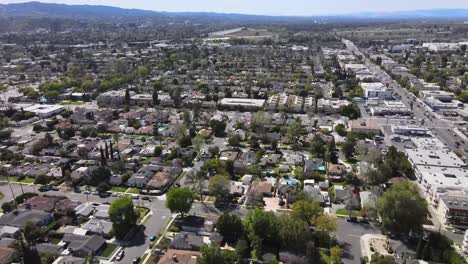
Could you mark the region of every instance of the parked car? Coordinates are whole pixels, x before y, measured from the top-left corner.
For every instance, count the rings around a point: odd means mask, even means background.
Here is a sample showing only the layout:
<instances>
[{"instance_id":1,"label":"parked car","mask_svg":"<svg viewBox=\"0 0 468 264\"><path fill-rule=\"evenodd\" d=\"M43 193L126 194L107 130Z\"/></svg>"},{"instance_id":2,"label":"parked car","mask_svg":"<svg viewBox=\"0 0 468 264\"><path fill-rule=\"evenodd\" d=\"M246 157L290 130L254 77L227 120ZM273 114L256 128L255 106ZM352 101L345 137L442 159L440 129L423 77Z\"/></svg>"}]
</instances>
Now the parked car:
<instances>
[{"instance_id":1,"label":"parked car","mask_svg":"<svg viewBox=\"0 0 468 264\"><path fill-rule=\"evenodd\" d=\"M123 249L121 249L117 254L115 260L119 261L123 259L124 255L125 254Z\"/></svg>"},{"instance_id":2,"label":"parked car","mask_svg":"<svg viewBox=\"0 0 468 264\"><path fill-rule=\"evenodd\" d=\"M152 242L156 240L156 236L150 236L149 240Z\"/></svg>"},{"instance_id":3,"label":"parked car","mask_svg":"<svg viewBox=\"0 0 468 264\"><path fill-rule=\"evenodd\" d=\"M348 217L347 220L347 222L353 222L353 223L357 222L357 217L353 216L352 217Z\"/></svg>"},{"instance_id":4,"label":"parked car","mask_svg":"<svg viewBox=\"0 0 468 264\"><path fill-rule=\"evenodd\" d=\"M131 197L133 199L138 199L141 197L137 194L132 194Z\"/></svg>"},{"instance_id":5,"label":"parked car","mask_svg":"<svg viewBox=\"0 0 468 264\"><path fill-rule=\"evenodd\" d=\"M141 260L141 258L139 257L133 259L133 264L139 264Z\"/></svg>"},{"instance_id":6,"label":"parked car","mask_svg":"<svg viewBox=\"0 0 468 264\"><path fill-rule=\"evenodd\" d=\"M40 192L46 192L51 190L52 189L51 186L47 185L43 185L45 186L41 186L39 189Z\"/></svg>"}]
</instances>

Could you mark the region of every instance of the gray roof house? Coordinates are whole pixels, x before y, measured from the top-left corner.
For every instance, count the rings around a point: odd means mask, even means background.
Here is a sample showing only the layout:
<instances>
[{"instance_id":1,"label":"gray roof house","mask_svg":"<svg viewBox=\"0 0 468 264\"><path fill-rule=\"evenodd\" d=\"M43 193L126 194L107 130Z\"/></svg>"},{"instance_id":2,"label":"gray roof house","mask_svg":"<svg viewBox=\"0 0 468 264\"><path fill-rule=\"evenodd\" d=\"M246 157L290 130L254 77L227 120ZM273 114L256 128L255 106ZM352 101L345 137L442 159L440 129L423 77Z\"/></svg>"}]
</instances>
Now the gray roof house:
<instances>
[{"instance_id":1,"label":"gray roof house","mask_svg":"<svg viewBox=\"0 0 468 264\"><path fill-rule=\"evenodd\" d=\"M180 232L172 241L170 245L170 248L185 250L191 250L198 251L204 243L202 237L190 232Z\"/></svg>"},{"instance_id":2,"label":"gray roof house","mask_svg":"<svg viewBox=\"0 0 468 264\"><path fill-rule=\"evenodd\" d=\"M104 248L105 244L105 239L100 236L95 235L91 236L83 236L79 235L65 234L62 240L68 244L68 249L72 254L73 256L80 257L85 257L89 256L94 255Z\"/></svg>"},{"instance_id":3,"label":"gray roof house","mask_svg":"<svg viewBox=\"0 0 468 264\"><path fill-rule=\"evenodd\" d=\"M109 235L112 229L112 223L108 221L99 219L93 219L95 218L91 219L86 223L81 226L82 229L87 230L88 230L88 233L92 234L103 235Z\"/></svg>"},{"instance_id":4,"label":"gray roof house","mask_svg":"<svg viewBox=\"0 0 468 264\"><path fill-rule=\"evenodd\" d=\"M37 210L19 209L11 212L0 217L0 226L10 226L22 228L25 226L27 222L31 222L38 226L43 226L49 224L53 218L52 214L43 211Z\"/></svg>"}]
</instances>

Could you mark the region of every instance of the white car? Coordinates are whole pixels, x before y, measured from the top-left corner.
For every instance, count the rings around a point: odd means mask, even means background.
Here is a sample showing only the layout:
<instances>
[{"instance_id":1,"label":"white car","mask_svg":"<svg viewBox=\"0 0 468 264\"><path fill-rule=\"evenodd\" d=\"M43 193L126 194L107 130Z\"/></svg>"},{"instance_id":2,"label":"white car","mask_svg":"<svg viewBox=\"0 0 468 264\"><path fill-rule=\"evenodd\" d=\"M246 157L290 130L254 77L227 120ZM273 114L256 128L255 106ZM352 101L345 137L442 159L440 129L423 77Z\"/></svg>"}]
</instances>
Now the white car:
<instances>
[{"instance_id":1,"label":"white car","mask_svg":"<svg viewBox=\"0 0 468 264\"><path fill-rule=\"evenodd\" d=\"M137 194L132 194L131 197L133 199L138 199L141 197Z\"/></svg>"},{"instance_id":2,"label":"white car","mask_svg":"<svg viewBox=\"0 0 468 264\"><path fill-rule=\"evenodd\" d=\"M121 249L116 255L115 260L118 261L122 260L124 256L124 254L125 254L123 249Z\"/></svg>"}]
</instances>

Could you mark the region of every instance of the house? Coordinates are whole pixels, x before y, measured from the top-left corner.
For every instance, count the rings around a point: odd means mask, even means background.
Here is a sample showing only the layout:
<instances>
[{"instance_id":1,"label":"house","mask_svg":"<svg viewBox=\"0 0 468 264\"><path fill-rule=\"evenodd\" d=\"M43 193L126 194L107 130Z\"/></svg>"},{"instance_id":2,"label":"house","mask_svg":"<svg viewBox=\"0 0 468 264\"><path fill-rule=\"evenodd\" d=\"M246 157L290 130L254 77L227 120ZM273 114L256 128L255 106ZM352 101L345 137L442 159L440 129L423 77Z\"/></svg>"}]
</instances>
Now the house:
<instances>
[{"instance_id":1,"label":"house","mask_svg":"<svg viewBox=\"0 0 468 264\"><path fill-rule=\"evenodd\" d=\"M36 245L36 248L39 254L50 254L55 256L56 255L60 255L60 254L63 250L63 246L55 244L49 243L40 243Z\"/></svg>"},{"instance_id":2,"label":"house","mask_svg":"<svg viewBox=\"0 0 468 264\"><path fill-rule=\"evenodd\" d=\"M255 183L252 189L252 191L256 193L261 194L268 197L273 195L273 186L271 183L265 182L258 182L256 183Z\"/></svg>"},{"instance_id":3,"label":"house","mask_svg":"<svg viewBox=\"0 0 468 264\"><path fill-rule=\"evenodd\" d=\"M84 264L88 263L87 259L85 258L81 258L70 256L61 256L57 258L52 264Z\"/></svg>"},{"instance_id":4,"label":"house","mask_svg":"<svg viewBox=\"0 0 468 264\"><path fill-rule=\"evenodd\" d=\"M342 202L347 200L351 198L352 194L350 190L343 188L343 186L339 185L335 185L334 188L334 193L333 198L334 196L334 201L332 202Z\"/></svg>"},{"instance_id":5,"label":"house","mask_svg":"<svg viewBox=\"0 0 468 264\"><path fill-rule=\"evenodd\" d=\"M189 250L199 251L202 245L204 244L203 237L199 236L194 233L188 232L183 231L176 235L172 241L170 245L170 248L176 249Z\"/></svg>"},{"instance_id":6,"label":"house","mask_svg":"<svg viewBox=\"0 0 468 264\"><path fill-rule=\"evenodd\" d=\"M0 238L16 238L20 233L20 228L11 226L2 226L0 229Z\"/></svg>"},{"instance_id":7,"label":"house","mask_svg":"<svg viewBox=\"0 0 468 264\"><path fill-rule=\"evenodd\" d=\"M304 175L309 176L311 176L313 172L324 172L325 170L323 159L316 158L309 160L305 160L304 165Z\"/></svg>"},{"instance_id":8,"label":"house","mask_svg":"<svg viewBox=\"0 0 468 264\"><path fill-rule=\"evenodd\" d=\"M232 181L230 183L230 194L236 196L242 196L244 193L247 187L242 182Z\"/></svg>"},{"instance_id":9,"label":"house","mask_svg":"<svg viewBox=\"0 0 468 264\"><path fill-rule=\"evenodd\" d=\"M328 169L327 167L328 174L330 179L336 180L340 180L342 177L346 175L347 171L347 167L341 164L328 164Z\"/></svg>"},{"instance_id":10,"label":"house","mask_svg":"<svg viewBox=\"0 0 468 264\"><path fill-rule=\"evenodd\" d=\"M162 171L155 174L154 174L150 181L147 182L146 187L147 189L151 189L160 190L162 191L167 189L173 183L176 178L176 177L172 175L168 172L162 172Z\"/></svg>"},{"instance_id":11,"label":"house","mask_svg":"<svg viewBox=\"0 0 468 264\"><path fill-rule=\"evenodd\" d=\"M48 224L52 221L53 217L50 213L38 210L32 210L18 209L11 212L0 217L0 226L11 226L21 228L25 226L27 222L31 222L37 226L44 226Z\"/></svg>"},{"instance_id":12,"label":"house","mask_svg":"<svg viewBox=\"0 0 468 264\"><path fill-rule=\"evenodd\" d=\"M5 247L0 247L0 264L8 264L16 262L19 260L19 255L16 249Z\"/></svg>"},{"instance_id":13,"label":"house","mask_svg":"<svg viewBox=\"0 0 468 264\"><path fill-rule=\"evenodd\" d=\"M108 204L101 204L97 206L96 205L94 213L94 217L100 219L109 219L109 211L110 205Z\"/></svg>"},{"instance_id":14,"label":"house","mask_svg":"<svg viewBox=\"0 0 468 264\"><path fill-rule=\"evenodd\" d=\"M94 255L98 253L104 248L106 243L104 238L98 235L88 236L65 234L62 241L68 244L68 249L72 254L73 256L80 257L86 257Z\"/></svg>"},{"instance_id":15,"label":"house","mask_svg":"<svg viewBox=\"0 0 468 264\"><path fill-rule=\"evenodd\" d=\"M94 206L90 204L80 204L74 209L76 214L76 215L85 217L89 217L93 212L94 210Z\"/></svg>"},{"instance_id":16,"label":"house","mask_svg":"<svg viewBox=\"0 0 468 264\"><path fill-rule=\"evenodd\" d=\"M100 219L97 219L93 218L81 226L81 228L88 231L87 233L90 234L94 234L103 236L107 236L111 233L112 229L112 223L108 221Z\"/></svg>"},{"instance_id":17,"label":"house","mask_svg":"<svg viewBox=\"0 0 468 264\"><path fill-rule=\"evenodd\" d=\"M197 257L198 257L200 253L195 251L181 250L172 249L168 249L166 253L160 258L158 264L196 264L197 262Z\"/></svg>"},{"instance_id":18,"label":"house","mask_svg":"<svg viewBox=\"0 0 468 264\"><path fill-rule=\"evenodd\" d=\"M328 197L325 196L318 186L306 185L303 189L304 194L307 200L312 201L316 201L320 203L320 204L324 204L328 201Z\"/></svg>"},{"instance_id":19,"label":"house","mask_svg":"<svg viewBox=\"0 0 468 264\"><path fill-rule=\"evenodd\" d=\"M49 212L53 212L55 208L55 205L58 199L56 197L42 196L36 196L29 198L29 199L19 206L19 208L26 209L32 209L44 211Z\"/></svg>"}]
</instances>

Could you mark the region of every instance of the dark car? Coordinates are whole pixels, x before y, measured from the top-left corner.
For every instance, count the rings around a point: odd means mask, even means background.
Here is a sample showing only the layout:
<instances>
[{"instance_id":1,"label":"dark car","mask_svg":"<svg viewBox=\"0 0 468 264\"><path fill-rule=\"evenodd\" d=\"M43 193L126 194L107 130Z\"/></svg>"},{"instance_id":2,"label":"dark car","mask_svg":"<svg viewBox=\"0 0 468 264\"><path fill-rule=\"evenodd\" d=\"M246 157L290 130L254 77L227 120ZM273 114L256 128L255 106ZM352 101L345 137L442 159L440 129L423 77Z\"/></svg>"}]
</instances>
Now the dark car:
<instances>
[{"instance_id":1,"label":"dark car","mask_svg":"<svg viewBox=\"0 0 468 264\"><path fill-rule=\"evenodd\" d=\"M43 187L42 185L39 189L40 192L46 192L51 190L52 188L51 186L45 185Z\"/></svg>"},{"instance_id":2,"label":"dark car","mask_svg":"<svg viewBox=\"0 0 468 264\"><path fill-rule=\"evenodd\" d=\"M141 260L141 259L142 258L138 257L133 260L133 264L139 264Z\"/></svg>"},{"instance_id":3,"label":"dark car","mask_svg":"<svg viewBox=\"0 0 468 264\"><path fill-rule=\"evenodd\" d=\"M357 217L353 216L352 217L348 217L347 220L347 222L357 222Z\"/></svg>"}]
</instances>

